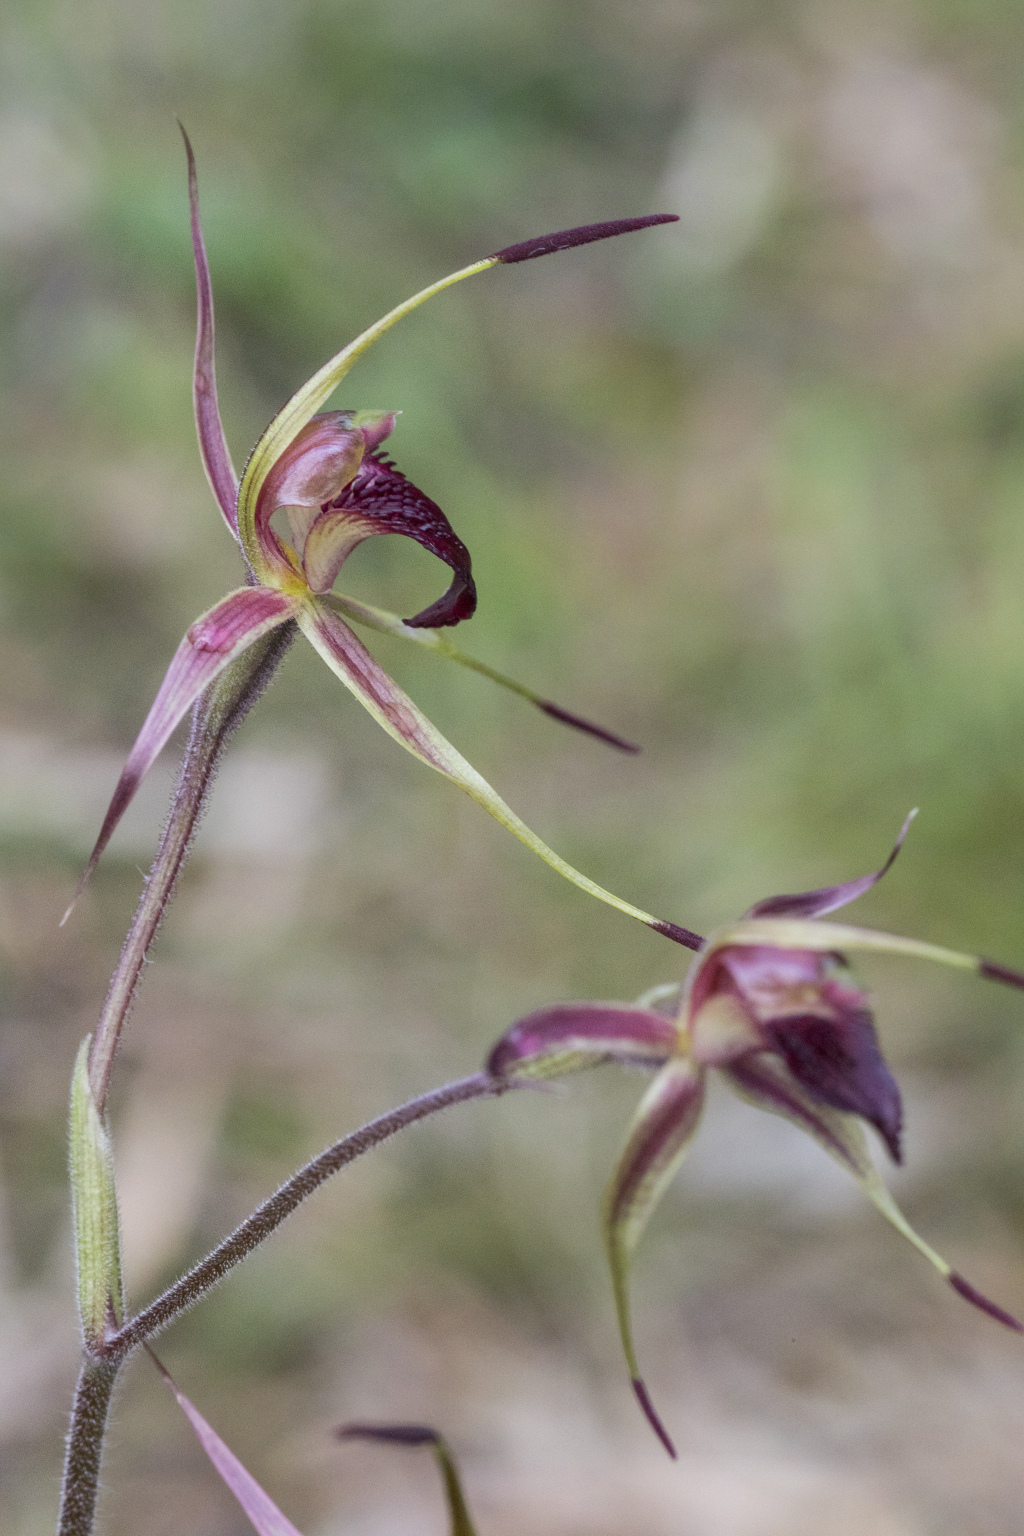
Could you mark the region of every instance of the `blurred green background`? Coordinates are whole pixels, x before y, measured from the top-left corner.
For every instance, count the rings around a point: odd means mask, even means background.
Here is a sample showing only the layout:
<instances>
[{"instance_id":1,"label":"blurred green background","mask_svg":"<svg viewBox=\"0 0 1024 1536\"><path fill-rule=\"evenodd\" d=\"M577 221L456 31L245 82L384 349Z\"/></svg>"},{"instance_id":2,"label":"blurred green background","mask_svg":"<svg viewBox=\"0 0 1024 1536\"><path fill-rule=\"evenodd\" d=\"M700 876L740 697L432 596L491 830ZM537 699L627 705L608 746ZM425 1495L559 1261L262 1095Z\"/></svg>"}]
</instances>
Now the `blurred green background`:
<instances>
[{"instance_id":1,"label":"blurred green background","mask_svg":"<svg viewBox=\"0 0 1024 1536\"><path fill-rule=\"evenodd\" d=\"M531 825L584 871L640 905L706 931L769 893L850 878L878 865L911 804L923 810L897 868L856 910L859 920L1024 963L1024 22L1008 0L630 0L289 0L10 2L0 23L0 515L0 926L2 1185L0 1208L0 1532L51 1531L76 1351L64 1172L64 1106L74 1049L93 1024L160 827L174 756L155 772L70 925L56 928L125 754L184 626L240 578L194 450L189 399L194 305L179 115L194 136L218 312L221 403L238 462L278 405L326 356L403 296L477 255L551 228L664 209L680 224L475 280L407 320L350 376L338 405L400 408L396 462L443 506L474 554L481 608L457 639L478 656L645 745L635 760L571 734L473 676L383 642L374 651ZM798 1132L716 1099L697 1150L645 1242L636 1272L637 1343L682 1457L670 1466L634 1409L619 1358L595 1212L641 1081L596 1074L565 1091L463 1108L349 1170L163 1342L162 1353L188 1393L309 1536L428 1536L444 1526L430 1462L330 1441L340 1419L402 1417L437 1423L457 1449L484 1536L1008 1536L1021 1530L1024 1370L1020 1343L956 1301ZM540 1003L575 996L627 997L682 974L683 953L568 887L455 791L400 752L300 644L232 748L128 1035L112 1106L131 1293L141 1303L322 1145L403 1097L473 1069L506 1024ZM951 974L878 961L861 967L908 1107L907 1170L893 1185L927 1237L1006 1307L1024 1308L1024 1021L1019 998ZM136 1361L122 1387L105 1475L104 1530L112 1536L233 1536L247 1529L152 1370ZM447 573L411 544L379 538L357 551L341 585L405 614L438 596Z\"/></svg>"}]
</instances>

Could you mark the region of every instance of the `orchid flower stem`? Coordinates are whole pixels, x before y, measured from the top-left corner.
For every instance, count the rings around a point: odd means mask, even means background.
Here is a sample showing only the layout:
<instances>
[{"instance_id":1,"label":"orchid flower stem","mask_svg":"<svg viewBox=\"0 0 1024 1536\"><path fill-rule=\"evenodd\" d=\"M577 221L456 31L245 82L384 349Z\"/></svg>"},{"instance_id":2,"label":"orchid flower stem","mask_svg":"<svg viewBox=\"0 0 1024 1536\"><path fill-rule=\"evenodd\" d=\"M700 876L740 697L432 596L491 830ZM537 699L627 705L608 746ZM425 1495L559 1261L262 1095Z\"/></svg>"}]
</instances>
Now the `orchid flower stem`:
<instances>
[{"instance_id":1,"label":"orchid flower stem","mask_svg":"<svg viewBox=\"0 0 1024 1536\"><path fill-rule=\"evenodd\" d=\"M384 1114L337 1142L302 1167L210 1254L102 1344L100 1352L86 1353L75 1397L65 1463L61 1512L57 1536L91 1536L106 1421L116 1374L130 1353L190 1308L271 1235L296 1208L337 1171L399 1131L439 1111L473 1099L500 1095L523 1084L499 1080L486 1071L480 1071L413 1099Z\"/></svg>"},{"instance_id":2,"label":"orchid flower stem","mask_svg":"<svg viewBox=\"0 0 1024 1536\"><path fill-rule=\"evenodd\" d=\"M86 1358L83 1363L76 1390L67 1444L57 1536L90 1536L93 1526L105 1430L114 1384L121 1360Z\"/></svg>"},{"instance_id":3,"label":"orchid flower stem","mask_svg":"<svg viewBox=\"0 0 1024 1536\"><path fill-rule=\"evenodd\" d=\"M229 738L267 686L297 630L290 622L257 642L202 695L194 707L191 728L169 814L153 864L113 976L95 1036L89 1063L90 1086L99 1114L103 1114L116 1051L138 987L141 972L187 855L222 753Z\"/></svg>"},{"instance_id":4,"label":"orchid flower stem","mask_svg":"<svg viewBox=\"0 0 1024 1536\"><path fill-rule=\"evenodd\" d=\"M441 1110L472 1099L499 1095L515 1085L495 1079L485 1071L480 1071L413 1099L381 1116L337 1142L302 1167L210 1254L110 1338L104 1350L109 1357L121 1359L131 1350L152 1337L201 1298L270 1236L301 1203L332 1175L364 1153L406 1127Z\"/></svg>"}]
</instances>

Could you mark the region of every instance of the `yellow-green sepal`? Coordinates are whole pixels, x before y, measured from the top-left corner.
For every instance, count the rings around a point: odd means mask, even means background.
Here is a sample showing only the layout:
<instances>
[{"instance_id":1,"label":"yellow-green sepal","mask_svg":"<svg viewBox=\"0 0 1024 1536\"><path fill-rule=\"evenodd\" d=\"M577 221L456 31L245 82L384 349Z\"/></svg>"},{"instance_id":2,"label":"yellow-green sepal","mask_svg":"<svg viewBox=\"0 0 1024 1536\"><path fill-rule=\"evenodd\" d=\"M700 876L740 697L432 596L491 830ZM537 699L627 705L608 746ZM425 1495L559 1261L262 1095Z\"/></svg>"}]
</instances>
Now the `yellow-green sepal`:
<instances>
[{"instance_id":1,"label":"yellow-green sepal","mask_svg":"<svg viewBox=\"0 0 1024 1536\"><path fill-rule=\"evenodd\" d=\"M124 1305L120 1255L120 1233L112 1151L108 1132L96 1107L89 1080L88 1065L91 1035L81 1043L73 1074L70 1105L70 1171L76 1251L79 1313L86 1344L92 1348L101 1343L110 1331L123 1323Z\"/></svg>"}]
</instances>

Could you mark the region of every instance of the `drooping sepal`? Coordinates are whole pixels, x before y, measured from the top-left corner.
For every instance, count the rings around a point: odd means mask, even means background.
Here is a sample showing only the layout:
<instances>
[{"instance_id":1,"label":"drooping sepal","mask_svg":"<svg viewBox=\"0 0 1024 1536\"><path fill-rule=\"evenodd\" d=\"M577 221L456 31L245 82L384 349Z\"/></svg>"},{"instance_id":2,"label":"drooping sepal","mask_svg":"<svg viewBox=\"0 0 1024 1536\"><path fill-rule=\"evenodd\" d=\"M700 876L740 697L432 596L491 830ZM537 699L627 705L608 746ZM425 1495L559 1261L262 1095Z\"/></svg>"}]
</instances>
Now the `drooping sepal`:
<instances>
[{"instance_id":1,"label":"drooping sepal","mask_svg":"<svg viewBox=\"0 0 1024 1536\"><path fill-rule=\"evenodd\" d=\"M100 1351L105 1340L123 1322L124 1304L121 1270L119 1222L112 1153L109 1137L92 1095L88 1071L91 1037L86 1037L78 1051L72 1080L69 1124L70 1176L76 1251L78 1308L84 1339L89 1350Z\"/></svg>"},{"instance_id":2,"label":"drooping sepal","mask_svg":"<svg viewBox=\"0 0 1024 1536\"><path fill-rule=\"evenodd\" d=\"M675 1456L673 1443L654 1408L639 1369L632 1334L629 1297L629 1273L637 1245L653 1213L688 1150L698 1126L704 1102L705 1070L687 1057L675 1056L668 1062L642 1099L604 1201L604 1231L622 1345L638 1402L669 1454Z\"/></svg>"},{"instance_id":3,"label":"drooping sepal","mask_svg":"<svg viewBox=\"0 0 1024 1536\"><path fill-rule=\"evenodd\" d=\"M146 1346L151 1358L191 1425L207 1457L260 1536L302 1536L299 1532L179 1388L151 1349Z\"/></svg>"},{"instance_id":4,"label":"drooping sepal","mask_svg":"<svg viewBox=\"0 0 1024 1536\"><path fill-rule=\"evenodd\" d=\"M310 586L315 593L329 592L344 560L362 540L376 534L398 534L411 538L450 567L455 575L449 589L441 598L413 618L403 621L411 628L436 628L453 625L472 616L476 607L476 591L471 572L471 557L439 506L403 476L387 458L373 454L363 461L357 473L333 499L326 500L323 509L308 531L303 550L303 567Z\"/></svg>"},{"instance_id":5,"label":"drooping sepal","mask_svg":"<svg viewBox=\"0 0 1024 1536\"><path fill-rule=\"evenodd\" d=\"M596 884L559 857L507 805L480 774L455 749L389 676L384 672L326 598L310 598L296 616L298 624L325 662L378 722L397 741L421 761L454 782L488 811L495 819L566 879L597 899L660 932L684 935L679 941L688 944L695 936L634 906Z\"/></svg>"},{"instance_id":6,"label":"drooping sepal","mask_svg":"<svg viewBox=\"0 0 1024 1536\"><path fill-rule=\"evenodd\" d=\"M610 1002L568 1003L543 1008L521 1019L502 1035L487 1058L487 1069L491 1076L503 1080L545 1080L609 1063L651 1069L663 1066L677 1045L678 1033L674 1024L662 1014L647 1009Z\"/></svg>"},{"instance_id":7,"label":"drooping sepal","mask_svg":"<svg viewBox=\"0 0 1024 1536\"><path fill-rule=\"evenodd\" d=\"M792 1076L784 1062L769 1053L746 1057L723 1071L726 1079L739 1096L756 1107L785 1118L809 1134L856 1179L877 1209L929 1262L956 1293L988 1315L1014 1331L1024 1331L1024 1327L1013 1316L981 1294L962 1277L915 1231L899 1208L874 1166L862 1121L858 1116L831 1108L814 1097Z\"/></svg>"},{"instance_id":8,"label":"drooping sepal","mask_svg":"<svg viewBox=\"0 0 1024 1536\"><path fill-rule=\"evenodd\" d=\"M918 812L915 807L907 816L894 846L882 867L871 874L845 883L798 894L773 896L756 904L746 914L747 918L789 917L810 919L823 916L857 899L880 881L892 866L902 847L910 827Z\"/></svg>"},{"instance_id":9,"label":"drooping sepal","mask_svg":"<svg viewBox=\"0 0 1024 1536\"><path fill-rule=\"evenodd\" d=\"M296 615L299 600L274 589L258 586L241 588L228 595L191 625L177 650L124 767L84 873L62 921L66 921L141 782L174 731L203 690L255 642Z\"/></svg>"},{"instance_id":10,"label":"drooping sepal","mask_svg":"<svg viewBox=\"0 0 1024 1536\"><path fill-rule=\"evenodd\" d=\"M410 1448L427 1447L432 1451L442 1476L450 1521L449 1536L476 1536L463 1491L455 1459L445 1439L432 1427L412 1424L389 1424L351 1423L339 1427L334 1433L339 1440L362 1440Z\"/></svg>"}]
</instances>

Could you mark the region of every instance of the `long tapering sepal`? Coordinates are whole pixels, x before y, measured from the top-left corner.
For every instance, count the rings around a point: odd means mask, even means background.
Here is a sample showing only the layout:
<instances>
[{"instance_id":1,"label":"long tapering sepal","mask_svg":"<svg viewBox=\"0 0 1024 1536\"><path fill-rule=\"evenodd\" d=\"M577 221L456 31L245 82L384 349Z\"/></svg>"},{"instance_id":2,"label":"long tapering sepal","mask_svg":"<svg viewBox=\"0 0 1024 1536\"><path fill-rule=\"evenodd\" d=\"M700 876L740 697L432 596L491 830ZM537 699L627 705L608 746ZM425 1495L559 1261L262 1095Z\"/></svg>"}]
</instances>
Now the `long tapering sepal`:
<instances>
[{"instance_id":1,"label":"long tapering sepal","mask_svg":"<svg viewBox=\"0 0 1024 1536\"><path fill-rule=\"evenodd\" d=\"M704 1071L687 1057L675 1056L667 1063L642 1099L605 1198L604 1231L621 1339L636 1398L665 1448L675 1458L675 1447L654 1407L639 1369L632 1334L629 1295L629 1275L636 1248L651 1216L687 1152L698 1127L704 1101Z\"/></svg>"},{"instance_id":2,"label":"long tapering sepal","mask_svg":"<svg viewBox=\"0 0 1024 1536\"><path fill-rule=\"evenodd\" d=\"M629 916L693 949L701 944L700 937L631 905L593 882L558 856L514 813L483 778L440 733L409 698L379 666L347 624L321 599L307 600L297 616L297 622L323 660L386 731L419 760L457 784L515 836L565 878L589 894Z\"/></svg>"},{"instance_id":3,"label":"long tapering sepal","mask_svg":"<svg viewBox=\"0 0 1024 1536\"><path fill-rule=\"evenodd\" d=\"M428 1447L433 1453L443 1480L450 1522L449 1536L477 1536L471 1520L454 1457L444 1438L432 1427L412 1424L351 1423L339 1427L335 1432L336 1438L343 1441L362 1440L410 1448Z\"/></svg>"},{"instance_id":4,"label":"long tapering sepal","mask_svg":"<svg viewBox=\"0 0 1024 1536\"><path fill-rule=\"evenodd\" d=\"M879 1176L872 1160L863 1122L857 1115L842 1112L820 1102L794 1080L784 1062L765 1052L742 1060L723 1072L736 1094L753 1105L789 1120L812 1137L855 1178L877 1209L931 1264L956 1293L1006 1327L1021 1333L1024 1329L1014 1317L975 1289L913 1229Z\"/></svg>"},{"instance_id":5,"label":"long tapering sepal","mask_svg":"<svg viewBox=\"0 0 1024 1536\"><path fill-rule=\"evenodd\" d=\"M88 1068L91 1037L87 1037L79 1048L72 1081L69 1124L70 1177L76 1250L78 1306L84 1340L90 1352L101 1353L104 1342L123 1322L124 1304L120 1257L120 1235L112 1152L106 1127L96 1107L90 1085Z\"/></svg>"},{"instance_id":6,"label":"long tapering sepal","mask_svg":"<svg viewBox=\"0 0 1024 1536\"><path fill-rule=\"evenodd\" d=\"M266 587L244 587L228 595L191 625L176 652L120 777L90 858L62 922L66 921L144 776L196 699L219 675L260 638L295 617L299 603L295 597Z\"/></svg>"},{"instance_id":7,"label":"long tapering sepal","mask_svg":"<svg viewBox=\"0 0 1024 1536\"><path fill-rule=\"evenodd\" d=\"M195 420L201 456L210 486L232 536L238 539L236 506L238 482L220 417L215 370L215 335L212 285L200 218L196 164L190 139L183 125L179 122L187 156L191 231L197 291L197 332L193 378L193 397Z\"/></svg>"}]
</instances>

